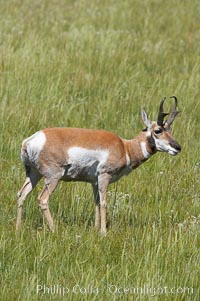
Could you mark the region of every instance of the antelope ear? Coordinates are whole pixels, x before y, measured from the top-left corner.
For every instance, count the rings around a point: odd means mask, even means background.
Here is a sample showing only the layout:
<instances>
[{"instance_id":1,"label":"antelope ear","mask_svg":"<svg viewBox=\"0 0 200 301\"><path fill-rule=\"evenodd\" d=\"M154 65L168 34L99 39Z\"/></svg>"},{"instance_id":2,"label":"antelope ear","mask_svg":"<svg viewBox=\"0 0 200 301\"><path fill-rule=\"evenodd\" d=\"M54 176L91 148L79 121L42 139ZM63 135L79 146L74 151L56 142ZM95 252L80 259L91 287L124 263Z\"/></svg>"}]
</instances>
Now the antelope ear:
<instances>
[{"instance_id":1,"label":"antelope ear","mask_svg":"<svg viewBox=\"0 0 200 301\"><path fill-rule=\"evenodd\" d=\"M151 122L149 119L145 110L145 108L143 108L141 114L142 112L142 118L143 122L147 128L151 128L152 123Z\"/></svg>"}]
</instances>

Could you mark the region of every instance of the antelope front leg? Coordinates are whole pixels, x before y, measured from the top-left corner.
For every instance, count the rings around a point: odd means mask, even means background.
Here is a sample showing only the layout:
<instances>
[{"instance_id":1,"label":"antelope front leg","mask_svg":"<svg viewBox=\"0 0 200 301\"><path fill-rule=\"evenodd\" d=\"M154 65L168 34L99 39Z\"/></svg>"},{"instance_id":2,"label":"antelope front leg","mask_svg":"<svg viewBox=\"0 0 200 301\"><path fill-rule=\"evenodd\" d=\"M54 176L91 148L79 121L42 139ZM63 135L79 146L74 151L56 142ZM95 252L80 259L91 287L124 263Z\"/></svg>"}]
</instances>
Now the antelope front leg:
<instances>
[{"instance_id":1,"label":"antelope front leg","mask_svg":"<svg viewBox=\"0 0 200 301\"><path fill-rule=\"evenodd\" d=\"M100 228L100 198L98 188L98 184L93 184L93 191L95 203L95 228L98 229Z\"/></svg>"},{"instance_id":2,"label":"antelope front leg","mask_svg":"<svg viewBox=\"0 0 200 301\"><path fill-rule=\"evenodd\" d=\"M102 235L106 235L106 209L107 205L106 200L106 194L109 183L110 177L108 174L103 174L99 176L98 181L98 188L100 200L100 204L101 222L101 233Z\"/></svg>"}]
</instances>

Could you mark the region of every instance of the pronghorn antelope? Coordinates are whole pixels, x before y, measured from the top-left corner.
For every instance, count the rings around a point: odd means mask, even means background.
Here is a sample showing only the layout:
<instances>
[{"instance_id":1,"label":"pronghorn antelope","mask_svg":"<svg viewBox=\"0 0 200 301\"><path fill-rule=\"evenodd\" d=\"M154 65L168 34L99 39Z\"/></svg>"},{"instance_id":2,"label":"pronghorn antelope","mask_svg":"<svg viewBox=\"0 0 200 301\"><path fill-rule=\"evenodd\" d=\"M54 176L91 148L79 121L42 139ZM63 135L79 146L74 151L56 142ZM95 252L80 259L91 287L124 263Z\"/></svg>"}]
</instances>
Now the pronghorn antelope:
<instances>
[{"instance_id":1,"label":"pronghorn antelope","mask_svg":"<svg viewBox=\"0 0 200 301\"><path fill-rule=\"evenodd\" d=\"M123 139L115 134L104 130L97 130L74 128L47 128L37 132L23 141L21 151L21 156L26 172L26 179L24 184L18 194L18 210L16 228L20 228L22 213L22 206L27 196L33 189L41 178L44 177L44 186L38 198L40 207L47 221L50 230L54 229L53 221L48 204L49 198L60 181L79 181L88 182L92 184L96 209L95 216L95 228L101 228L101 234L106 234L106 192L109 184L119 180L122 176L127 175L157 152L166 152L172 155L178 154L181 150L181 146L172 138L170 128L171 125L179 111L177 111L177 98L173 95L175 102L172 112L167 114L163 112L163 105L166 98L162 99L160 104L157 122L150 121L144 109L142 111L142 119L146 127L138 136L130 140ZM169 115L167 120L164 119L166 115Z\"/></svg>"}]
</instances>

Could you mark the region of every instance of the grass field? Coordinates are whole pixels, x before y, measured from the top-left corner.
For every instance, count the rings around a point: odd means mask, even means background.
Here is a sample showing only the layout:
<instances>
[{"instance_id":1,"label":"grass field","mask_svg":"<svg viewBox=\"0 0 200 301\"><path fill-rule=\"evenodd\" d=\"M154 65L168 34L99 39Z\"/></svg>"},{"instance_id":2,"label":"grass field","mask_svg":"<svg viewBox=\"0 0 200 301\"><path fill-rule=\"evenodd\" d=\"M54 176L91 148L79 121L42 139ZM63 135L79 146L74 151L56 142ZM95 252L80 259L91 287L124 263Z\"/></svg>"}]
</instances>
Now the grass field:
<instances>
[{"instance_id":1,"label":"grass field","mask_svg":"<svg viewBox=\"0 0 200 301\"><path fill-rule=\"evenodd\" d=\"M6 301L45 300L167 300L200 301L199 282L199 246L198 242L200 213L199 207L200 195L199 117L200 111L200 24L200 1L172 0L167 1L155 0L107 0L54 1L0 0L0 130L0 178L0 300ZM37 203L37 196L42 186L42 181L25 202L22 231L15 233L16 211L16 193L23 183L25 174L20 159L21 141L41 128L56 126L85 127L110 130L125 138L133 138L143 127L140 114L143 104L152 119L156 118L161 97L175 95L179 98L180 113L173 125L173 134L182 147L182 153L176 157L160 153L116 184L110 185L108 195L108 233L105 239L94 230L94 206L91 185L80 183L61 184L52 197L50 207L57 227L54 234L49 233ZM171 106L168 100L167 109Z\"/></svg>"}]
</instances>

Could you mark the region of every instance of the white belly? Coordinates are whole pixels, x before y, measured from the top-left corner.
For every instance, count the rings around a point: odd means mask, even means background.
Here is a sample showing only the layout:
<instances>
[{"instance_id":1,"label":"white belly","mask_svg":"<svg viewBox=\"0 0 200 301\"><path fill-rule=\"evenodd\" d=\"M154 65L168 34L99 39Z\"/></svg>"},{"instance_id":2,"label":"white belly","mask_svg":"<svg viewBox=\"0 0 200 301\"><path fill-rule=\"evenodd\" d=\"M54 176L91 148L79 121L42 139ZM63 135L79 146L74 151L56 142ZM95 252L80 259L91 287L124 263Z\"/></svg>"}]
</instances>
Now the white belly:
<instances>
[{"instance_id":1,"label":"white belly","mask_svg":"<svg viewBox=\"0 0 200 301\"><path fill-rule=\"evenodd\" d=\"M65 176L66 177L73 180L79 180L92 181L97 178L98 174L100 173L102 169L105 165L109 155L109 151L100 149L93 150L80 147L73 147L69 149L67 154L68 156L67 164L68 168L66 171Z\"/></svg>"}]
</instances>

